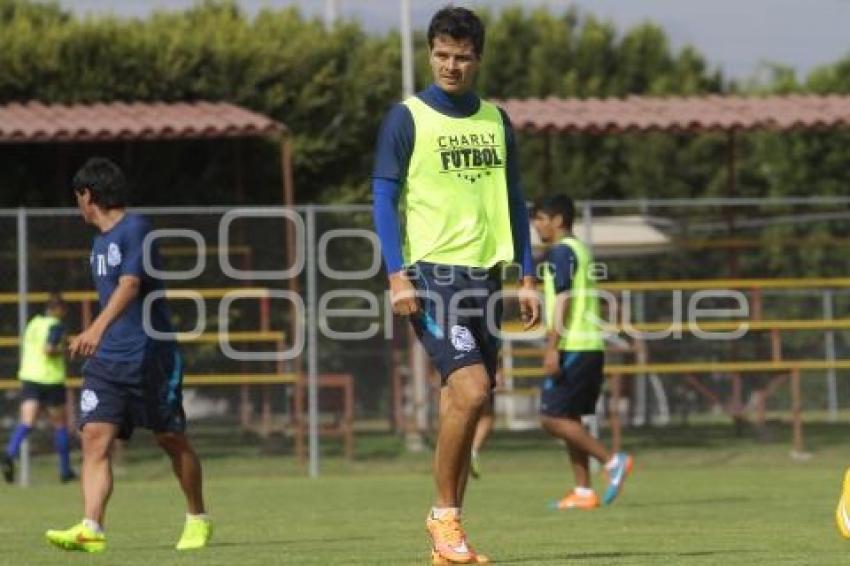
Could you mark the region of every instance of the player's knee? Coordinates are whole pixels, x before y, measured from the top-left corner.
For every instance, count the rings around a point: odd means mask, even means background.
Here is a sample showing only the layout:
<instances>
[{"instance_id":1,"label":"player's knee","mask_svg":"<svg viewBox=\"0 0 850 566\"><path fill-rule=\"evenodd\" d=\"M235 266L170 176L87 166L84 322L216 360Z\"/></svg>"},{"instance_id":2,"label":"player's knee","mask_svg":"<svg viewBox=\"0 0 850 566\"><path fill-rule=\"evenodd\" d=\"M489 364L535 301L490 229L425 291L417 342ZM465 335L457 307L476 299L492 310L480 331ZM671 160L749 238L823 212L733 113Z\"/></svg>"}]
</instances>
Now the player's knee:
<instances>
[{"instance_id":1,"label":"player's knee","mask_svg":"<svg viewBox=\"0 0 850 566\"><path fill-rule=\"evenodd\" d=\"M465 411L479 411L488 401L489 393L486 387L477 387L467 386L458 391L455 391L453 397L453 403L456 407Z\"/></svg>"},{"instance_id":2,"label":"player's knee","mask_svg":"<svg viewBox=\"0 0 850 566\"><path fill-rule=\"evenodd\" d=\"M90 425L85 425L81 432L81 438L84 458L102 458L108 456L111 439L110 431Z\"/></svg>"},{"instance_id":3,"label":"player's knee","mask_svg":"<svg viewBox=\"0 0 850 566\"><path fill-rule=\"evenodd\" d=\"M482 408L488 403L489 399L489 391L485 388L480 388L475 390L471 393L470 404L477 408Z\"/></svg>"},{"instance_id":4,"label":"player's knee","mask_svg":"<svg viewBox=\"0 0 850 566\"><path fill-rule=\"evenodd\" d=\"M51 425L55 428L61 428L67 426L67 420L64 413L50 413L49 418Z\"/></svg>"},{"instance_id":5,"label":"player's knee","mask_svg":"<svg viewBox=\"0 0 850 566\"><path fill-rule=\"evenodd\" d=\"M160 433L155 436L158 444L162 449L169 453L176 453L185 450L187 447L185 436L181 434L171 433Z\"/></svg>"},{"instance_id":6,"label":"player's knee","mask_svg":"<svg viewBox=\"0 0 850 566\"><path fill-rule=\"evenodd\" d=\"M490 388L488 379L485 373L476 371L472 368L464 368L449 377L448 393L450 397L451 404L456 408L466 411L480 411L483 406L489 402Z\"/></svg>"}]
</instances>

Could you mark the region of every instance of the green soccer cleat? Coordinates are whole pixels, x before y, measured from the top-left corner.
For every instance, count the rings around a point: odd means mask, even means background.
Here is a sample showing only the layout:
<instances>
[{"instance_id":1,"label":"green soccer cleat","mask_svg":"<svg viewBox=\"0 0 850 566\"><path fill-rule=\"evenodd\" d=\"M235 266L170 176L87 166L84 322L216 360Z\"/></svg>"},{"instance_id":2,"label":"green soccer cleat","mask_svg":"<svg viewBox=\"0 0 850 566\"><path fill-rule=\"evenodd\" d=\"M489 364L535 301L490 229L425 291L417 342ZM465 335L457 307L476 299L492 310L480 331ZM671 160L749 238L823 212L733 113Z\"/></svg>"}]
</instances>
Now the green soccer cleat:
<instances>
[{"instance_id":1,"label":"green soccer cleat","mask_svg":"<svg viewBox=\"0 0 850 566\"><path fill-rule=\"evenodd\" d=\"M212 523L209 519L203 519L187 518L182 535L176 546L176 550L191 550L203 548L207 545L212 535L213 530Z\"/></svg>"},{"instance_id":2,"label":"green soccer cleat","mask_svg":"<svg viewBox=\"0 0 850 566\"><path fill-rule=\"evenodd\" d=\"M48 530L45 534L47 541L51 544L64 550L79 551L91 553L96 553L103 552L106 548L106 538L103 532L99 533L87 527L82 522L66 530Z\"/></svg>"},{"instance_id":3,"label":"green soccer cleat","mask_svg":"<svg viewBox=\"0 0 850 566\"><path fill-rule=\"evenodd\" d=\"M844 475L841 495L835 513L835 519L837 527L841 535L845 538L850 539L850 516L848 516L847 504L850 499L850 469L847 469Z\"/></svg>"}]
</instances>

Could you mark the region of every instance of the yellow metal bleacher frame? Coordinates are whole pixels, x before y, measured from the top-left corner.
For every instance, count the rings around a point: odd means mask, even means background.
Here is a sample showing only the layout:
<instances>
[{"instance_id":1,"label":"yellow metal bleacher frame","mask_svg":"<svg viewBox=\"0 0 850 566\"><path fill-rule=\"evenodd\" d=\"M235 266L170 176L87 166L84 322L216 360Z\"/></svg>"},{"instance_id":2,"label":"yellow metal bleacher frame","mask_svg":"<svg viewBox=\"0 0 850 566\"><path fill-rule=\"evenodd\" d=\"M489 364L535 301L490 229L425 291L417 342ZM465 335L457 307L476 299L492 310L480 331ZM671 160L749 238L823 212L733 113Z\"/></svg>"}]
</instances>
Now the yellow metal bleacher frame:
<instances>
[{"instance_id":1,"label":"yellow metal bleacher frame","mask_svg":"<svg viewBox=\"0 0 850 566\"><path fill-rule=\"evenodd\" d=\"M823 331L850 330L850 318L828 319L789 319L767 320L755 318L735 320L713 320L690 324L678 322L634 322L627 325L608 325L606 331L617 333L627 329L632 333L669 331L673 333L688 333L697 328L704 332L734 332L746 324L746 331L771 332L773 336L773 360L712 361L612 364L606 365L605 372L611 383L610 421L615 448L620 444L620 425L617 412L620 390L619 382L622 377L650 374L674 374L724 373L733 374L766 373L790 375L793 436L793 451L803 453L802 410L800 379L802 371L850 369L850 359L811 359L789 360L781 358L780 332L793 331ZM760 292L766 289L823 289L850 288L850 277L834 278L693 280L609 282L599 284L600 289L611 292L689 291L731 289ZM523 379L544 377L543 367L530 367L514 368L511 360L507 377ZM540 329L523 332L521 322L508 322L503 328L514 340L530 340ZM538 347L512 347L510 356L517 358L542 358L543 349Z\"/></svg>"},{"instance_id":2,"label":"yellow metal bleacher frame","mask_svg":"<svg viewBox=\"0 0 850 566\"><path fill-rule=\"evenodd\" d=\"M262 435L268 435L272 428L271 417L271 399L268 387L264 387L260 411L261 417L258 426L253 425L252 411L246 385L261 385L266 386L297 383L299 378L296 372L277 371L270 373L222 373L190 374L184 375L184 386L240 386L242 398L240 412L242 428L246 430L256 430ZM238 287L234 288L170 289L166 291L166 298L176 299L197 296L205 299L221 299L233 291L257 299L270 299L269 289L258 287ZM284 331L259 330L255 331L231 331L226 335L230 343L245 343L256 342L275 343L278 350L283 350L285 343ZM92 316L92 306L98 299L95 291L66 291L61 294L67 303L81 303L83 325L87 326ZM178 332L175 339L182 344L214 344L219 342L219 334L212 332L195 336ZM49 292L31 292L26 295L28 303L43 303L48 300ZM0 336L0 347L15 348L19 347L19 336ZM0 391L17 389L20 385L16 378L0 379ZM16 293L0 293L0 304L17 304L21 296ZM71 391L79 388L81 381L80 377L70 377L66 382ZM74 397L73 392L68 399L69 409L73 409ZM74 410L69 410L69 414L74 414Z\"/></svg>"}]
</instances>

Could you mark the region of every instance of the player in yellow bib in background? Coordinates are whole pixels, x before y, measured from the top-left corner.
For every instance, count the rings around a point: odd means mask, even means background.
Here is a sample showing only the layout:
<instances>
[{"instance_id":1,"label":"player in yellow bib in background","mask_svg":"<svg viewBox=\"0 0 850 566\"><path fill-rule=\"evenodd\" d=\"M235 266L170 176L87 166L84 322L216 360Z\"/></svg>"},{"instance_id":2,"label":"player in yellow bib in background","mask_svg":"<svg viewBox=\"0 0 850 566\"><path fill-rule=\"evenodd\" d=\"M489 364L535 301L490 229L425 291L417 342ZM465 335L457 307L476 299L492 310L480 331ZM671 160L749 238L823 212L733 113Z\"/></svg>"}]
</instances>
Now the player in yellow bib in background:
<instances>
[{"instance_id":1,"label":"player in yellow bib in background","mask_svg":"<svg viewBox=\"0 0 850 566\"><path fill-rule=\"evenodd\" d=\"M550 245L542 269L545 298L545 318L548 331L543 371L547 374L541 396L541 421L543 428L553 436L564 441L567 447L575 478L576 487L554 505L559 509L592 509L599 506L600 501L590 484L589 457L593 456L603 464L608 475L608 484L602 499L603 505L613 503L632 467L632 458L624 453L612 454L602 443L587 432L581 421L582 416L594 414L604 380L604 344L599 313L599 301L592 269L593 259L589 248L571 233L575 214L573 201L563 194L541 199L535 206L533 223L543 242Z\"/></svg>"},{"instance_id":2,"label":"player in yellow bib in background","mask_svg":"<svg viewBox=\"0 0 850 566\"><path fill-rule=\"evenodd\" d=\"M19 455L21 444L32 430L41 408L45 408L54 431L54 445L59 457L59 480L67 483L77 477L70 464L70 445L66 409L66 390L65 386L66 372L64 355L65 333L63 322L67 307L58 293L52 293L48 299L45 313L34 316L27 325L23 338L19 375L22 399L20 411L20 421L13 432L2 459L2 472L6 482L13 483L15 475L15 461Z\"/></svg>"}]
</instances>

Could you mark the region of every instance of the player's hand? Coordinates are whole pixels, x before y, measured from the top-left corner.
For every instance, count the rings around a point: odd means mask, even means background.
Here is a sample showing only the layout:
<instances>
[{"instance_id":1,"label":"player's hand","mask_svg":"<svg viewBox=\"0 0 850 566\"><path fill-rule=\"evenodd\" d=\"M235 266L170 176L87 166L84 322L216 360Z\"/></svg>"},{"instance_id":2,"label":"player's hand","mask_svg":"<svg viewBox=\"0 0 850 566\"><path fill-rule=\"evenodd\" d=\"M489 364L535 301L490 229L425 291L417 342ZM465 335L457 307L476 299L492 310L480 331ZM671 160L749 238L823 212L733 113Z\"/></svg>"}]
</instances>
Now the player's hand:
<instances>
[{"instance_id":1,"label":"player's hand","mask_svg":"<svg viewBox=\"0 0 850 566\"><path fill-rule=\"evenodd\" d=\"M536 283L534 277L530 276L525 276L522 280L518 295L521 317L524 324L524 330L528 330L537 324L540 318L540 306L539 297L536 288Z\"/></svg>"},{"instance_id":2,"label":"player's hand","mask_svg":"<svg viewBox=\"0 0 850 566\"><path fill-rule=\"evenodd\" d=\"M553 376L558 372L560 368L559 351L555 348L547 348L545 351L543 361L543 369L545 374L549 376Z\"/></svg>"},{"instance_id":3,"label":"player's hand","mask_svg":"<svg viewBox=\"0 0 850 566\"><path fill-rule=\"evenodd\" d=\"M72 339L68 347L69 353L72 358L78 357L89 357L95 354L103 333L96 327L92 326L81 333Z\"/></svg>"},{"instance_id":4,"label":"player's hand","mask_svg":"<svg viewBox=\"0 0 850 566\"><path fill-rule=\"evenodd\" d=\"M406 316L411 316L415 315L420 311L420 307L415 288L406 275L404 271L400 271L389 275L390 298L394 312L399 315Z\"/></svg>"}]
</instances>

